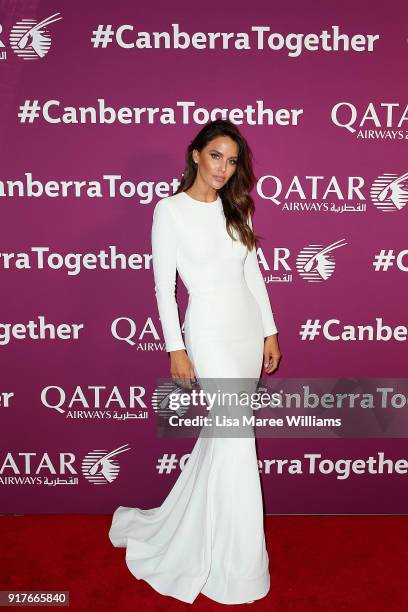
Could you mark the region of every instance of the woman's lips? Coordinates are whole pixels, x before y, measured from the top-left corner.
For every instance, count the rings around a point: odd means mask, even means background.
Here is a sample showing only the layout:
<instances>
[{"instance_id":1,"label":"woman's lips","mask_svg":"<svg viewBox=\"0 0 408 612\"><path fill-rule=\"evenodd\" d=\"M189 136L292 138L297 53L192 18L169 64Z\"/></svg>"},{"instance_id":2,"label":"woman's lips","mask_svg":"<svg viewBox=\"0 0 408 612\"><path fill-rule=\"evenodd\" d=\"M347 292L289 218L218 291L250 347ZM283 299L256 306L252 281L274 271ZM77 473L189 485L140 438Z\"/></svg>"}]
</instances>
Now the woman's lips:
<instances>
[{"instance_id":1,"label":"woman's lips","mask_svg":"<svg viewBox=\"0 0 408 612\"><path fill-rule=\"evenodd\" d=\"M220 182L224 182L225 178L220 176L214 176L215 179Z\"/></svg>"}]
</instances>

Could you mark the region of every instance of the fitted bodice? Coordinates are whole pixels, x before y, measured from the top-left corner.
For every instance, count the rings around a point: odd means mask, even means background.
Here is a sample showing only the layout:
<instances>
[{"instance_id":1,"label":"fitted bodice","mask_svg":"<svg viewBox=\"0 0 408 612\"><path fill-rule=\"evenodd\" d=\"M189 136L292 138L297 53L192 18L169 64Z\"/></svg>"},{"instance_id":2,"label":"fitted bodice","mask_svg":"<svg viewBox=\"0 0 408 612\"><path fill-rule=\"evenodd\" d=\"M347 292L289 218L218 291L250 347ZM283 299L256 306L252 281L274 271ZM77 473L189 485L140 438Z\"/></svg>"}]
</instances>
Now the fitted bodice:
<instances>
[{"instance_id":1,"label":"fitted bodice","mask_svg":"<svg viewBox=\"0 0 408 612\"><path fill-rule=\"evenodd\" d=\"M225 295L234 290L250 291L255 299L261 313L263 327L265 336L275 334L277 330L265 284L259 266L255 247L251 251L238 239L235 230L233 234L237 239L233 240L227 232L226 221L220 196L213 202L209 203L196 200L183 191L170 197L159 200L154 209L152 232L152 250L156 297L167 351L178 350L185 347L181 332L175 293L176 269L190 296L195 297L210 295Z\"/></svg>"},{"instance_id":2,"label":"fitted bodice","mask_svg":"<svg viewBox=\"0 0 408 612\"><path fill-rule=\"evenodd\" d=\"M219 196L214 203L206 203L195 200L183 192L178 205L173 208L175 216L179 238L176 264L180 277L191 295L201 295L208 292L225 291L230 288L247 286L244 274L244 264L248 249L238 240L234 241L226 231L226 223L221 200Z\"/></svg>"}]
</instances>

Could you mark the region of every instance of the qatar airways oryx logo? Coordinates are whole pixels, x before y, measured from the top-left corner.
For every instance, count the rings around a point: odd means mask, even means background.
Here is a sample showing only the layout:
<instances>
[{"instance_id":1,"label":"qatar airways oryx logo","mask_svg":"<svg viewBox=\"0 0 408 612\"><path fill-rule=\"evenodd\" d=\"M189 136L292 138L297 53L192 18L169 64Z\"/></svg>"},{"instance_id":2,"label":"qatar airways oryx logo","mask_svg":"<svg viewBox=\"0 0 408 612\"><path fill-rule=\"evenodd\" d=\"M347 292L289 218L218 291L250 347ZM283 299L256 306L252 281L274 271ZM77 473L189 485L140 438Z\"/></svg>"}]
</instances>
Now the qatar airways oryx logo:
<instances>
[{"instance_id":1,"label":"qatar airways oryx logo","mask_svg":"<svg viewBox=\"0 0 408 612\"><path fill-rule=\"evenodd\" d=\"M165 380L154 390L152 397L152 406L158 416L164 419L169 419L169 417L174 415L183 416L192 404L192 402L189 398L189 392L186 388L179 386L170 380ZM200 390L198 383L192 383L192 391L196 391L194 395Z\"/></svg>"},{"instance_id":2,"label":"qatar airways oryx logo","mask_svg":"<svg viewBox=\"0 0 408 612\"><path fill-rule=\"evenodd\" d=\"M111 451L103 450L96 450L92 451L85 456L82 462L82 472L85 478L91 483L99 485L113 482L119 474L120 466L116 456L131 449L126 444Z\"/></svg>"},{"instance_id":3,"label":"qatar airways oryx logo","mask_svg":"<svg viewBox=\"0 0 408 612\"><path fill-rule=\"evenodd\" d=\"M62 19L60 13L56 13L40 21L29 19L23 19L17 22L11 30L9 38L10 44L12 48L17 55L25 60L34 60L44 57L49 51L51 44L51 35L48 29L49 25Z\"/></svg>"},{"instance_id":4,"label":"qatar airways oryx logo","mask_svg":"<svg viewBox=\"0 0 408 612\"><path fill-rule=\"evenodd\" d=\"M332 276L335 268L335 261L333 255L333 251L348 244L342 239L325 246L320 244L312 244L307 246L300 251L296 260L296 267L300 276L306 281L315 283L326 280Z\"/></svg>"},{"instance_id":5,"label":"qatar airways oryx logo","mask_svg":"<svg viewBox=\"0 0 408 612\"><path fill-rule=\"evenodd\" d=\"M296 257L294 266L292 262L292 254L290 249L286 247L274 247L272 251L272 261L271 265L260 247L257 250L258 261L261 269L271 273L263 277L266 284L277 282L293 282L294 277L292 273L293 267L295 267L300 277L307 282L315 283L325 281L331 278L335 271L336 263L334 256L334 251L348 244L343 238L327 244L308 244L301 249Z\"/></svg>"},{"instance_id":6,"label":"qatar airways oryx logo","mask_svg":"<svg viewBox=\"0 0 408 612\"><path fill-rule=\"evenodd\" d=\"M395 102L390 102L376 103L370 102L367 106L362 108L346 101L335 104L332 108L331 113L331 119L335 126L345 129L360 139L397 140L408 139L408 104L402 104Z\"/></svg>"},{"instance_id":7,"label":"qatar airways oryx logo","mask_svg":"<svg viewBox=\"0 0 408 612\"><path fill-rule=\"evenodd\" d=\"M5 50L5 46L1 39L0 40L0 60L2 60L6 59L7 55L7 53ZM2 32L2 26L0 23L0 35Z\"/></svg>"},{"instance_id":8,"label":"qatar airways oryx logo","mask_svg":"<svg viewBox=\"0 0 408 612\"><path fill-rule=\"evenodd\" d=\"M386 212L395 212L404 208L408 200L408 172L401 175L399 175L392 173L385 173L379 176L373 183L371 190L371 197L374 204L379 210Z\"/></svg>"}]
</instances>

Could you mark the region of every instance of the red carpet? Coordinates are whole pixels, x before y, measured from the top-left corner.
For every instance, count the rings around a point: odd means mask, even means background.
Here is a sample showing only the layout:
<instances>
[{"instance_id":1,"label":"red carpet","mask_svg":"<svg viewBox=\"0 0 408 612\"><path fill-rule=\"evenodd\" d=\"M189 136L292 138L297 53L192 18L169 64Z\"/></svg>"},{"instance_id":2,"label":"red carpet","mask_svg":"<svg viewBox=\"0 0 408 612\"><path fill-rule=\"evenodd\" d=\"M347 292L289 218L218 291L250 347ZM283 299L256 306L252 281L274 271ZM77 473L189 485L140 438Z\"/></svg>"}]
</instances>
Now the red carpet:
<instances>
[{"instance_id":1,"label":"red carpet","mask_svg":"<svg viewBox=\"0 0 408 612\"><path fill-rule=\"evenodd\" d=\"M331 612L342 611L399 612L408 609L408 596L405 582L408 563L408 522L406 516L266 516L266 533L272 584L268 597L247 606L224 606L211 601L201 593L193 605L185 604L173 598L160 595L146 583L133 578L124 562L124 549L114 549L107 537L111 516L69 515L27 516L0 516L1 560L0 590L64 590L70 592L70 607L55 609L96 612L136 611L209 610L235 609L248 610L264 610L279 612ZM53 608L37 607L48 611Z\"/></svg>"}]
</instances>

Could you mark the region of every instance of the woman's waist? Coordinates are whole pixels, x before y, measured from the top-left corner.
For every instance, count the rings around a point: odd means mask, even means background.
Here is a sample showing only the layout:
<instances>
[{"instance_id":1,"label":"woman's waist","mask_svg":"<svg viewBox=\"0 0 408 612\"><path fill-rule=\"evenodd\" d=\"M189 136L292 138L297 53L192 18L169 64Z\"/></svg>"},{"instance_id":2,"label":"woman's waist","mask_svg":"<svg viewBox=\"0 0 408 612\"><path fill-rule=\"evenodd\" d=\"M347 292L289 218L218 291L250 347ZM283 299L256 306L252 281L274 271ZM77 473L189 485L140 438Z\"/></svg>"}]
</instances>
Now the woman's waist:
<instances>
[{"instance_id":1,"label":"woman's waist","mask_svg":"<svg viewBox=\"0 0 408 612\"><path fill-rule=\"evenodd\" d=\"M215 313L226 312L232 313L235 311L240 313L247 312L256 307L256 301L246 282L239 285L224 286L219 288L204 288L189 293L187 312L193 312L200 313L211 316Z\"/></svg>"},{"instance_id":2,"label":"woman's waist","mask_svg":"<svg viewBox=\"0 0 408 612\"><path fill-rule=\"evenodd\" d=\"M242 293L243 294L247 293L249 290L248 286L245 280L237 282L231 283L224 283L217 285L210 285L191 288L188 288L189 300L193 300L196 298L203 298L207 297L210 299L214 297L221 296L225 297L225 295Z\"/></svg>"},{"instance_id":3,"label":"woman's waist","mask_svg":"<svg viewBox=\"0 0 408 612\"><path fill-rule=\"evenodd\" d=\"M231 334L235 337L245 329L253 329L256 334L261 323L261 318L257 301L246 283L216 289L203 289L199 292L190 293L185 316L186 329L201 329L202 333Z\"/></svg>"}]
</instances>

